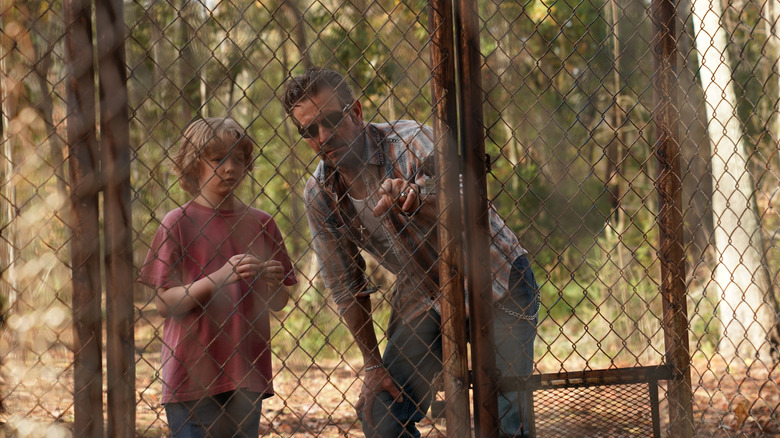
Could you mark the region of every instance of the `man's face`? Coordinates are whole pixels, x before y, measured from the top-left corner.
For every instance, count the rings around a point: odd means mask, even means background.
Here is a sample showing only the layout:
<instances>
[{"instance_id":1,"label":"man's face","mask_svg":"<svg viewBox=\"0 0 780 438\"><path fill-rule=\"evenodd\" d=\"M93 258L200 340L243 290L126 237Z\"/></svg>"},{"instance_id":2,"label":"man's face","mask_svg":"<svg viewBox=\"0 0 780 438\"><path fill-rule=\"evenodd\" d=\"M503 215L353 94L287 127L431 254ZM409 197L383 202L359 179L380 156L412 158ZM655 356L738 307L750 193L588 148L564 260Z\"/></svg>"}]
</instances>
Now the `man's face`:
<instances>
[{"instance_id":1,"label":"man's face","mask_svg":"<svg viewBox=\"0 0 780 438\"><path fill-rule=\"evenodd\" d=\"M332 90L326 89L309 98L303 100L294 107L291 114L299 131L309 144L330 166L343 166L355 159L359 159L359 145L363 131L362 120L362 110L360 104L356 101L344 106L339 100Z\"/></svg>"}]
</instances>

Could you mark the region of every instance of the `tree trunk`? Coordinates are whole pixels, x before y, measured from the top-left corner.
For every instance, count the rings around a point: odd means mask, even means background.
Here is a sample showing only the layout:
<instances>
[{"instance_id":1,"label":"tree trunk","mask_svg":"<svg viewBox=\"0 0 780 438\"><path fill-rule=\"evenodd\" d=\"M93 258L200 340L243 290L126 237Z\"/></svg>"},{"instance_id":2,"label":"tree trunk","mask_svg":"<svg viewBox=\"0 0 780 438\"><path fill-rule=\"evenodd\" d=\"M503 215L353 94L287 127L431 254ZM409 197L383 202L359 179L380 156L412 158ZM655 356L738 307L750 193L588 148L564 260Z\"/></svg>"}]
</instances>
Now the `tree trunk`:
<instances>
[{"instance_id":1,"label":"tree trunk","mask_svg":"<svg viewBox=\"0 0 780 438\"><path fill-rule=\"evenodd\" d=\"M307 69L313 66L308 50L309 48L306 36L304 24L305 22L304 17L297 4L294 0L282 0L279 6L285 10L290 27L288 34L292 43L296 46L300 55L300 60L303 64L303 67Z\"/></svg>"},{"instance_id":2,"label":"tree trunk","mask_svg":"<svg viewBox=\"0 0 780 438\"><path fill-rule=\"evenodd\" d=\"M200 91L200 67L194 52L194 45L197 44L196 30L202 22L196 9L197 5L185 0L180 0L177 5L180 15L177 21L176 47L178 54L175 71L177 76L174 80L176 82L180 97L180 106L181 110L178 129L183 130L201 110Z\"/></svg>"},{"instance_id":3,"label":"tree trunk","mask_svg":"<svg viewBox=\"0 0 780 438\"><path fill-rule=\"evenodd\" d=\"M719 295L718 316L722 324L723 330L719 348L722 355L728 360L737 357L747 360L758 358L768 364L770 346L768 335L775 324L775 312L770 302L771 287L764 256L761 229L753 194L755 186L748 168L748 155L741 126L736 111L736 100L731 75L729 55L726 48L727 38L725 29L721 26L722 8L720 1L693 0L692 4L696 51L699 57L699 74L704 93L710 143L712 152L711 171L713 182L712 207L714 223L714 237L716 264L713 283Z\"/></svg>"},{"instance_id":4,"label":"tree trunk","mask_svg":"<svg viewBox=\"0 0 780 438\"><path fill-rule=\"evenodd\" d=\"M9 133L9 128L12 111L12 102L17 100L11 98L11 91L7 87L14 82L7 79L7 61L8 54L4 47L0 44L0 140L2 144L2 151L3 163L0 175L3 182L2 193L0 197L0 225L2 229L3 238L0 244L0 297L6 297L0 303L0 317L4 318L17 301L18 289L16 271L16 192L13 182L14 168L12 138Z\"/></svg>"},{"instance_id":5,"label":"tree trunk","mask_svg":"<svg viewBox=\"0 0 780 438\"><path fill-rule=\"evenodd\" d=\"M770 120L769 126L770 132L769 138L772 139L775 145L780 141L780 0L769 0L763 7L769 7L768 18L764 21L772 24L769 33L768 31L769 39L770 53L774 53L775 61L772 66L772 72L773 76L777 82L777 94L775 97L775 105L772 112L772 117L774 117L774 123ZM780 359L780 355L778 349L780 345L780 297L776 296L777 291L770 281L772 303L776 315L774 328L770 335L771 342L776 359ZM777 271L768 273L770 278L776 278ZM780 163L780 155L777 162Z\"/></svg>"},{"instance_id":6,"label":"tree trunk","mask_svg":"<svg viewBox=\"0 0 780 438\"><path fill-rule=\"evenodd\" d=\"M302 63L304 68L309 68L313 66L308 51L308 42L304 26L304 18L296 2L292 0L282 0L278 8L285 11L284 19L277 22L281 24L286 20L289 31L281 26L280 33L287 33L289 42L294 46L296 50L285 50L280 58L283 69L283 79L291 75L291 64L293 69L298 63ZM305 246L301 243L306 235L307 225L305 218L305 208L302 196L303 190L303 185L306 181L307 170L303 164L307 161L297 156L296 148L292 147L290 151L296 158L292 160L287 160L291 163L287 171L290 177L287 181L291 181L290 187L292 195L291 210L291 222L295 238L291 239L290 252L298 257L302 257L305 251ZM298 134L294 128L291 120L282 114L284 122L282 126L285 137L290 145L294 145L298 138ZM316 266L318 261L314 257L311 262Z\"/></svg>"},{"instance_id":7,"label":"tree trunk","mask_svg":"<svg viewBox=\"0 0 780 438\"><path fill-rule=\"evenodd\" d=\"M34 72L42 98L38 104L38 110L46 125L47 129L47 140L49 144L50 161L55 177L57 192L64 197L67 196L67 190L66 179L64 169L64 146L60 136L57 131L53 113L54 109L54 105L48 77L52 64L53 45L51 43L47 48L41 49L36 48L38 62L30 66L30 70Z\"/></svg>"}]
</instances>

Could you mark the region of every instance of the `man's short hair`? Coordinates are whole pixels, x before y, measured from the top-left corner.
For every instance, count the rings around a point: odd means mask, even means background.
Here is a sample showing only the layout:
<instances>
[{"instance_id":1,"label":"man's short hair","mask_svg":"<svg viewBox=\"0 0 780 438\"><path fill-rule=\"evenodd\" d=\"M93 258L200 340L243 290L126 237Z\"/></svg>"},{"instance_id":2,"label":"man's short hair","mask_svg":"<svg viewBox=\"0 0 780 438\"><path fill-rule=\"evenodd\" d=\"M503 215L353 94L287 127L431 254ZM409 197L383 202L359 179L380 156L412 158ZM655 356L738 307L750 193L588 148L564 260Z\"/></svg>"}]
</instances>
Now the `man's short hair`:
<instances>
[{"instance_id":1,"label":"man's short hair","mask_svg":"<svg viewBox=\"0 0 780 438\"><path fill-rule=\"evenodd\" d=\"M198 180L199 164L202 159L208 159L213 154L227 153L229 152L238 153L246 167L246 172L252 171L254 143L241 126L231 118L224 118L208 117L193 121L184 130L178 148L171 158L174 163L173 170L179 178L179 184L185 191L194 196L198 194L200 189ZM224 150L227 146L231 150Z\"/></svg>"},{"instance_id":2,"label":"man's short hair","mask_svg":"<svg viewBox=\"0 0 780 438\"><path fill-rule=\"evenodd\" d=\"M346 79L339 73L328 69L317 67L313 67L308 69L302 74L289 79L285 84L282 102L285 112L290 115L294 107L304 100L314 96L323 90L333 90L339 102L339 106L344 106L351 103L355 100L353 92Z\"/></svg>"}]
</instances>

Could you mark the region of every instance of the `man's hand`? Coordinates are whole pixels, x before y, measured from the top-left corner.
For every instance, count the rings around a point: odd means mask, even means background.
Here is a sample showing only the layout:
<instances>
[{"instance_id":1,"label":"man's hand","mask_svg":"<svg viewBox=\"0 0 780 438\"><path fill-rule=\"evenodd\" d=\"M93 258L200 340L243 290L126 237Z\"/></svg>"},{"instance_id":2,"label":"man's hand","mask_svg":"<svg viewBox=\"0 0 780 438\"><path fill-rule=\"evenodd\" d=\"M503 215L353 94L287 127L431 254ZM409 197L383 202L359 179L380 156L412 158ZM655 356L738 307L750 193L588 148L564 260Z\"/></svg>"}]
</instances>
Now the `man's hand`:
<instances>
[{"instance_id":1,"label":"man's hand","mask_svg":"<svg viewBox=\"0 0 780 438\"><path fill-rule=\"evenodd\" d=\"M366 372L360 396L355 407L358 417L368 424L370 428L374 428L373 417L373 405L377 395L381 392L386 391L399 403L403 401L403 395L399 389L395 384L387 371L383 366Z\"/></svg>"},{"instance_id":2,"label":"man's hand","mask_svg":"<svg viewBox=\"0 0 780 438\"><path fill-rule=\"evenodd\" d=\"M385 179L382 183L378 191L381 197L373 211L374 217L379 217L383 215L392 208L400 209L402 212L410 213L416 210L420 205L419 187L401 178L395 179Z\"/></svg>"}]
</instances>

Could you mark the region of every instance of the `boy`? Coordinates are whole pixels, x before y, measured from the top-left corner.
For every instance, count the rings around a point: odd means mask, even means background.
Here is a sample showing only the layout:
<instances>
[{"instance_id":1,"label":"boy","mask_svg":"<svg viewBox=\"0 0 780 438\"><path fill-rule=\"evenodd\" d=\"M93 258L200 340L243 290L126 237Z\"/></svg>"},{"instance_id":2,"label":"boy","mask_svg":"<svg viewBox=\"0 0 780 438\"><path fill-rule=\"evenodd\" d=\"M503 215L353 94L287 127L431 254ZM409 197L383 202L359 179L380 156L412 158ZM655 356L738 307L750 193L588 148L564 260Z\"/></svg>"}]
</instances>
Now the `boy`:
<instances>
[{"instance_id":1,"label":"boy","mask_svg":"<svg viewBox=\"0 0 780 438\"><path fill-rule=\"evenodd\" d=\"M258 436L262 399L273 395L271 364L269 310L279 311L286 305L289 297L284 287L298 283L279 230L270 214L244 205L233 192L252 168L253 143L238 124L230 118L205 118L191 123L184 131L179 148L173 159L181 187L193 196L192 200L167 214L155 236L138 280L156 289L155 300L158 310L165 319L162 352L162 398L173 437L205 437Z\"/></svg>"}]
</instances>

